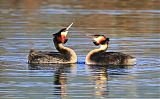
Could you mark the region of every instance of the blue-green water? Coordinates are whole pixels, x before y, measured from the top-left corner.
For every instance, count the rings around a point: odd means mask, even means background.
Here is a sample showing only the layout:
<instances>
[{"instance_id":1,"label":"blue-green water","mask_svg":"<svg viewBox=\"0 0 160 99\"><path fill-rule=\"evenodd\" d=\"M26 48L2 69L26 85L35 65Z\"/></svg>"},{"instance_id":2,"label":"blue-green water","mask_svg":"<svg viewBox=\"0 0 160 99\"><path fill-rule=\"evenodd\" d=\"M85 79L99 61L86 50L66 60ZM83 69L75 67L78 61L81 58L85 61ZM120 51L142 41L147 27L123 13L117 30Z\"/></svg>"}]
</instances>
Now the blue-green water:
<instances>
[{"instance_id":1,"label":"blue-green water","mask_svg":"<svg viewBox=\"0 0 160 99\"><path fill-rule=\"evenodd\" d=\"M126 98L159 98L160 87L159 86L160 78L159 80L160 70L159 68L160 64L160 25L159 27L160 17L159 0L127 0L129 1L107 0L96 1L90 0L69 0L65 1L59 0L48 0L44 1L38 0L1 0L0 3L0 77L0 98L3 99L79 99L85 98L86 99ZM79 64L72 64L64 65L60 64L44 65L34 65L34 66L27 64L27 56L30 49L35 49L43 51L56 51L52 42L52 34L67 26L74 21L74 23L68 34L69 41L67 42L66 46L70 47L75 50L78 56ZM85 34L101 34L105 35L111 39L109 49L108 51L114 51L126 53L136 57L137 59L137 64L133 66L114 67L108 66L90 66L83 64L86 54L95 47L91 39L86 37Z\"/></svg>"}]
</instances>

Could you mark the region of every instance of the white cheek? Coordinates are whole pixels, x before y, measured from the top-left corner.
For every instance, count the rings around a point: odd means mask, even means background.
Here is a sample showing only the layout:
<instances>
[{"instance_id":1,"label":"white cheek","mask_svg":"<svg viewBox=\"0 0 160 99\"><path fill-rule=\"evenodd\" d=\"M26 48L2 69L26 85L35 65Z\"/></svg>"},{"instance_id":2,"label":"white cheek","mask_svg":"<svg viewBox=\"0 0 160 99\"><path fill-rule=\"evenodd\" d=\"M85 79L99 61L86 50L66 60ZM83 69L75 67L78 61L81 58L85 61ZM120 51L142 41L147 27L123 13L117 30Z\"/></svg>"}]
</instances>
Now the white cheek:
<instances>
[{"instance_id":1,"label":"white cheek","mask_svg":"<svg viewBox=\"0 0 160 99\"><path fill-rule=\"evenodd\" d=\"M98 43L104 38L100 36L101 37L95 38L93 39Z\"/></svg>"},{"instance_id":2,"label":"white cheek","mask_svg":"<svg viewBox=\"0 0 160 99\"><path fill-rule=\"evenodd\" d=\"M97 43L99 40L99 38L93 38Z\"/></svg>"},{"instance_id":3,"label":"white cheek","mask_svg":"<svg viewBox=\"0 0 160 99\"><path fill-rule=\"evenodd\" d=\"M61 35L67 36L68 31L64 31L66 32L61 32Z\"/></svg>"}]
</instances>

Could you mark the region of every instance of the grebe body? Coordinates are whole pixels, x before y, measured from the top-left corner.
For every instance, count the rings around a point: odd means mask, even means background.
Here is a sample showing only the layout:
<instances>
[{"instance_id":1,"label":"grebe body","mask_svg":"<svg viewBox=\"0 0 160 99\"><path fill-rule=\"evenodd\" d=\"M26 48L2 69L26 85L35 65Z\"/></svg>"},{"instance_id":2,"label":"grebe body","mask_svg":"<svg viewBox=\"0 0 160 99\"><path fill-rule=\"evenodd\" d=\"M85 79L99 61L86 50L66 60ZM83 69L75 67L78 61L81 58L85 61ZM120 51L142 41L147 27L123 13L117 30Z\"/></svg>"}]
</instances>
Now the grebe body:
<instances>
[{"instance_id":1,"label":"grebe body","mask_svg":"<svg viewBox=\"0 0 160 99\"><path fill-rule=\"evenodd\" d=\"M90 51L86 57L86 64L99 65L134 65L136 61L135 57L133 57L129 55L119 52L106 52L106 51L108 48L109 42L109 38L104 37L106 36L100 35L95 35L93 36L92 36L94 40L93 44L94 43L96 45L100 45L100 48L99 49L95 49L91 51Z\"/></svg>"},{"instance_id":2,"label":"grebe body","mask_svg":"<svg viewBox=\"0 0 160 99\"><path fill-rule=\"evenodd\" d=\"M68 39L66 39L67 33L68 33L68 29L70 28L73 23L67 28L65 28L61 30L57 33L53 34L53 41L56 48L59 52L46 52L38 51L31 49L29 53L28 59L28 63L32 64L32 63L36 64L45 63L60 63L64 64L71 63L76 63L77 61L77 56L75 52L70 48L63 46L65 45L62 45L66 43Z\"/></svg>"}]
</instances>

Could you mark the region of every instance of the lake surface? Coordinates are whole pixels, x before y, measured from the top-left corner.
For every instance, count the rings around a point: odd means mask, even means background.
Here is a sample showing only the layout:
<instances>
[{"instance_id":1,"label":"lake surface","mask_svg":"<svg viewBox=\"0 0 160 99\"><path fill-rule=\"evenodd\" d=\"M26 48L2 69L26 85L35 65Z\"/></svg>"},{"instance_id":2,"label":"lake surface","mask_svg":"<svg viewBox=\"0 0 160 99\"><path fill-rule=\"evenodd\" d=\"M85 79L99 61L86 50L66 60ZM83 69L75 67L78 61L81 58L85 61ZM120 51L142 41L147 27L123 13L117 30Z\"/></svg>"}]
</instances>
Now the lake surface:
<instances>
[{"instance_id":1,"label":"lake surface","mask_svg":"<svg viewBox=\"0 0 160 99\"><path fill-rule=\"evenodd\" d=\"M160 98L160 81L159 77L160 73L160 14L159 0L94 0L49 0L0 0L0 98L3 99L74 99L95 99L118 98ZM27 56L30 49L35 49L43 51L56 51L52 41L52 34L67 26L74 21L74 23L68 34L69 41L65 45L75 50L78 56L78 64L73 64L63 65L59 64L41 65L29 65L27 62ZM86 54L91 50L97 47L93 44L91 39L86 37L86 34L103 34L110 38L109 51L115 51L129 54L137 58L137 64L133 66L123 66L119 67L105 66L89 66L84 64Z\"/></svg>"}]
</instances>

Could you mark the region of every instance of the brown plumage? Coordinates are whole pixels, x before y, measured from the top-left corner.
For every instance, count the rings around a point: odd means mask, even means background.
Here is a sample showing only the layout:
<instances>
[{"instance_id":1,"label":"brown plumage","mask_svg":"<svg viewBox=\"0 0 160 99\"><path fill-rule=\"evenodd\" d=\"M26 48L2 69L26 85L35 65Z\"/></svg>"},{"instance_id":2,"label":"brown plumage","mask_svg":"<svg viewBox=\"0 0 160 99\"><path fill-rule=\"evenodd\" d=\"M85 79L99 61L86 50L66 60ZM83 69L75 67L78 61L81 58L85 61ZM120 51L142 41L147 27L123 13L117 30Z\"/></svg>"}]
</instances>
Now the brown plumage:
<instances>
[{"instance_id":1,"label":"brown plumage","mask_svg":"<svg viewBox=\"0 0 160 99\"><path fill-rule=\"evenodd\" d=\"M63 43L64 45L67 41L66 36L68 32L68 30L71 26L72 24L67 28L65 28L61 30L57 33L53 34L53 41L56 48L59 52L46 52L38 51L31 49L33 50L30 50L28 58L28 63L32 63L30 64L34 63L36 64L45 63L64 63L62 64L71 63L76 63L77 61L77 56L75 52L70 48L63 46Z\"/></svg>"},{"instance_id":2,"label":"brown plumage","mask_svg":"<svg viewBox=\"0 0 160 99\"><path fill-rule=\"evenodd\" d=\"M104 37L106 36L100 35L94 35L93 37L95 46L96 45L100 45L100 48L99 49L95 49L89 52L87 56L86 57L86 64L106 65L134 65L136 60L135 58L129 55L118 52L106 52L106 51L108 48L109 42L109 38Z\"/></svg>"}]
</instances>

